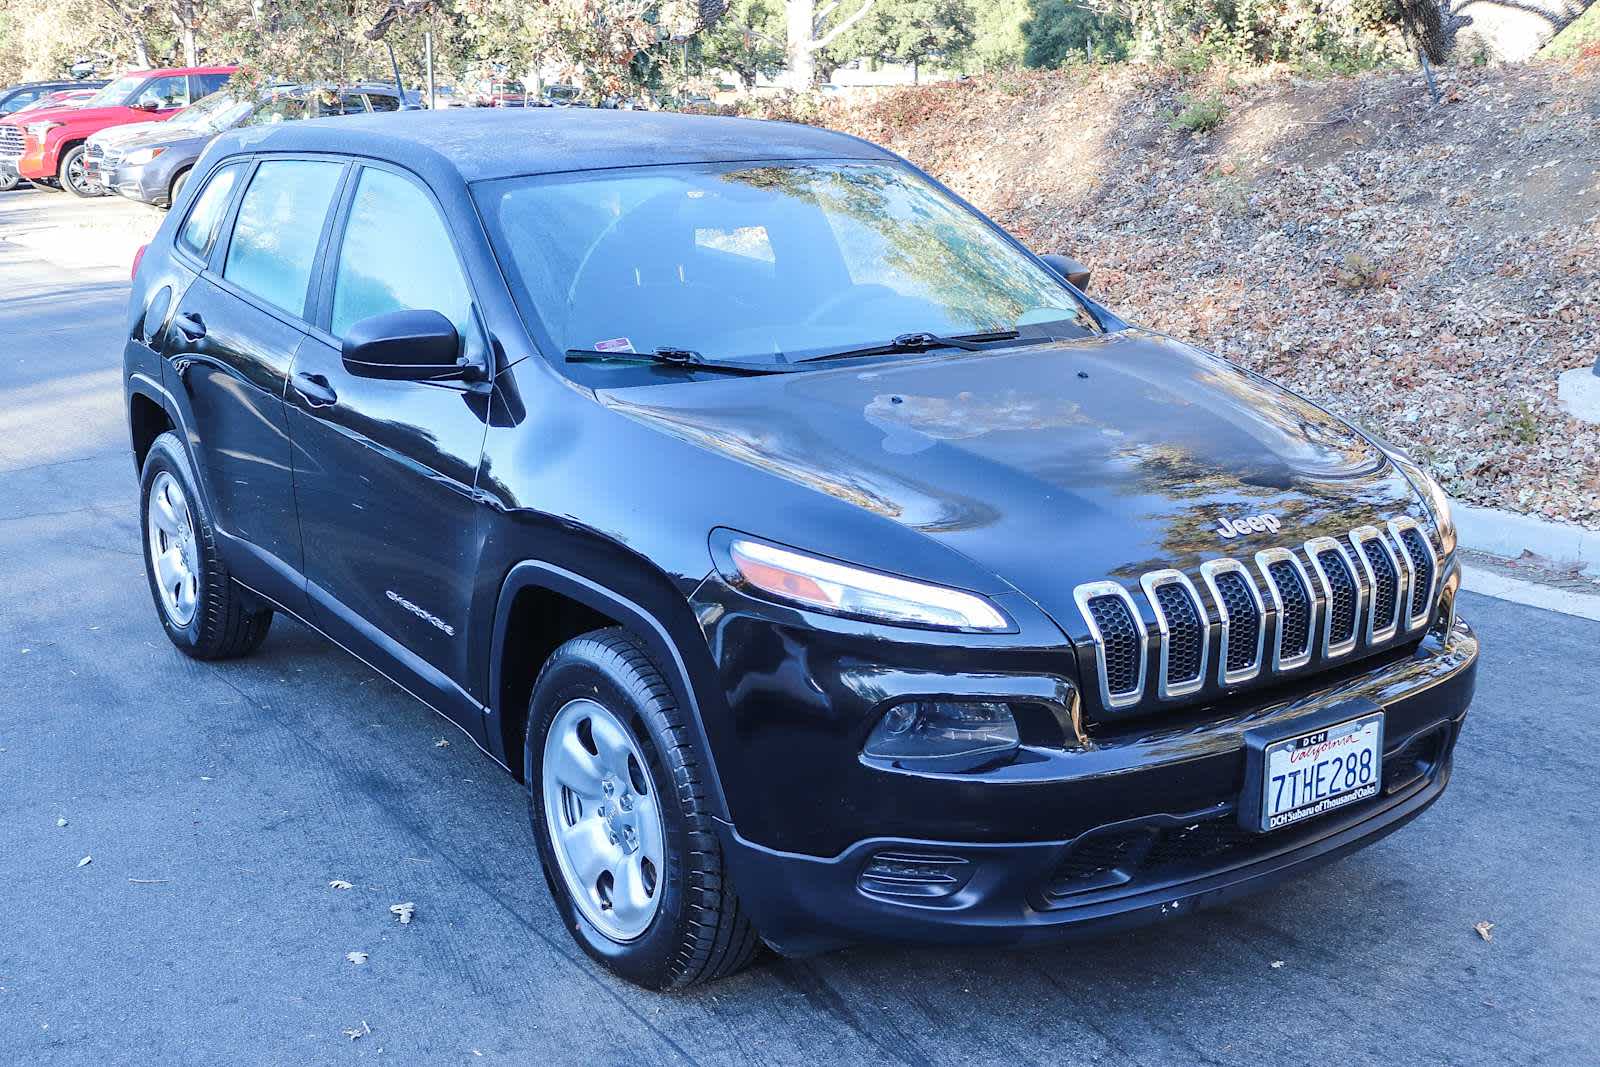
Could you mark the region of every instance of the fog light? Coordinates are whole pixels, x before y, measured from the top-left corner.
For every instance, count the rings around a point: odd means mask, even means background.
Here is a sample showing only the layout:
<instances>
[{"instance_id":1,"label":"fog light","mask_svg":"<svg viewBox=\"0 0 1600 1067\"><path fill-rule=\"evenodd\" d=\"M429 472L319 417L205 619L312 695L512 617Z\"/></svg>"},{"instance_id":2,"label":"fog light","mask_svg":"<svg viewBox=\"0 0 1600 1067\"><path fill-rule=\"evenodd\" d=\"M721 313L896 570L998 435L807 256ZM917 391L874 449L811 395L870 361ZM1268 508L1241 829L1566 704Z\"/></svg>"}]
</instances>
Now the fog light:
<instances>
[{"instance_id":1,"label":"fog light","mask_svg":"<svg viewBox=\"0 0 1600 1067\"><path fill-rule=\"evenodd\" d=\"M890 761L907 770L966 771L1007 759L1019 748L1019 734L1010 707L1004 703L918 700L895 705L886 712L867 741L863 753L869 757Z\"/></svg>"}]
</instances>

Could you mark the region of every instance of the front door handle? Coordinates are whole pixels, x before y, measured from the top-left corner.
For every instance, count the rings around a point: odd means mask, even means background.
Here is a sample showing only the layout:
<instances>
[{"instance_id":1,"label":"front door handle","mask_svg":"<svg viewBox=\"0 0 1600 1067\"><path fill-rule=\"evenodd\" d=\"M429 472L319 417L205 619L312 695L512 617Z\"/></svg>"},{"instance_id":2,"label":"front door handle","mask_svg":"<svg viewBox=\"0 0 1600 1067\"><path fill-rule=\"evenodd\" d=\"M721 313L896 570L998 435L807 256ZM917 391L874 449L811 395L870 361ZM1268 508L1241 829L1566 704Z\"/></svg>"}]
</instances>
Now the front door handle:
<instances>
[{"instance_id":1,"label":"front door handle","mask_svg":"<svg viewBox=\"0 0 1600 1067\"><path fill-rule=\"evenodd\" d=\"M188 341L193 342L203 339L206 335L206 328L202 318L198 313L190 314L180 312L174 316L173 324L177 329Z\"/></svg>"},{"instance_id":2,"label":"front door handle","mask_svg":"<svg viewBox=\"0 0 1600 1067\"><path fill-rule=\"evenodd\" d=\"M337 394L323 375L301 372L295 374L291 381L293 388L304 398L311 408L320 408L330 406L337 403Z\"/></svg>"}]
</instances>

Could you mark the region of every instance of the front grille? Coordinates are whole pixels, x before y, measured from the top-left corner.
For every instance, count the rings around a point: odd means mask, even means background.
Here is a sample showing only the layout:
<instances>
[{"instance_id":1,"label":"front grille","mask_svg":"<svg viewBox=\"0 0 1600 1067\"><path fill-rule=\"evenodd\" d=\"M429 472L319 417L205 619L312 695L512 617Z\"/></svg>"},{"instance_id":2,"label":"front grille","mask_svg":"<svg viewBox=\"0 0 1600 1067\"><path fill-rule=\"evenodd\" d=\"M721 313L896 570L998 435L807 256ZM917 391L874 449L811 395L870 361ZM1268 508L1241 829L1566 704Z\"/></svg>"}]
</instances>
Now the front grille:
<instances>
[{"instance_id":1,"label":"front grille","mask_svg":"<svg viewBox=\"0 0 1600 1067\"><path fill-rule=\"evenodd\" d=\"M1136 889L1141 885L1200 877L1249 860L1294 838L1315 833L1316 818L1265 834L1241 827L1230 804L1191 816L1194 822L1094 831L1077 839L1046 882L1043 892L1046 905L1069 906L1073 895L1120 886ZM1383 796L1391 797L1434 775L1449 737L1447 724L1411 741L1383 760ZM1383 803L1376 797L1342 810L1349 812Z\"/></svg>"},{"instance_id":2,"label":"front grille","mask_svg":"<svg viewBox=\"0 0 1600 1067\"><path fill-rule=\"evenodd\" d=\"M0 123L0 158L16 159L21 157L24 151L25 135L21 127L11 124Z\"/></svg>"},{"instance_id":3,"label":"front grille","mask_svg":"<svg viewBox=\"0 0 1600 1067\"><path fill-rule=\"evenodd\" d=\"M1138 686L1140 655L1140 641L1130 610L1123 600L1115 596L1100 596L1089 600L1089 609L1101 634L1101 642L1105 650L1107 687L1113 696L1134 692Z\"/></svg>"},{"instance_id":4,"label":"front grille","mask_svg":"<svg viewBox=\"0 0 1600 1067\"><path fill-rule=\"evenodd\" d=\"M1137 602L1128 588L1114 581L1088 582L1074 591L1094 647L1102 709L1121 710L1146 701L1146 659L1160 666L1155 699L1172 701L1213 686L1225 690L1303 667L1317 658L1327 662L1360 649L1374 651L1427 623L1438 588L1439 560L1421 525L1406 517L1379 527L1363 525L1350 533L1347 542L1330 537L1317 537L1298 549L1274 548L1255 553L1256 574L1236 559L1213 559L1200 566L1201 582L1209 592L1209 605L1189 576L1173 568L1150 571L1139 579L1144 602ZM1272 656L1264 656L1263 638L1273 636ZM1276 619L1275 629L1265 626L1268 609ZM1149 619L1156 620L1156 634L1145 630Z\"/></svg>"}]
</instances>

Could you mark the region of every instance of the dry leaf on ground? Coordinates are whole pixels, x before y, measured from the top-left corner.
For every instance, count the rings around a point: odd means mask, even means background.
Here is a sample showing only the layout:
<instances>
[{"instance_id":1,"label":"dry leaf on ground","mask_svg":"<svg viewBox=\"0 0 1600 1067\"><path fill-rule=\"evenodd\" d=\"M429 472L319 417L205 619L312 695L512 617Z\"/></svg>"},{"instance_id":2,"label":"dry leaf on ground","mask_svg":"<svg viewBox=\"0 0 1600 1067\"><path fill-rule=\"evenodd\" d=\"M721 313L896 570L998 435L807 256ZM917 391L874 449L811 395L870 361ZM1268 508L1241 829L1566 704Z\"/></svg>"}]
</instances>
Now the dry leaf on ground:
<instances>
[{"instance_id":1,"label":"dry leaf on ground","mask_svg":"<svg viewBox=\"0 0 1600 1067\"><path fill-rule=\"evenodd\" d=\"M347 961L353 964L359 965L363 965L367 963L369 958L369 953L362 951L351 951L346 954Z\"/></svg>"},{"instance_id":2,"label":"dry leaf on ground","mask_svg":"<svg viewBox=\"0 0 1600 1067\"><path fill-rule=\"evenodd\" d=\"M417 906L412 902L406 902L392 905L389 910L396 915L401 924L409 924L412 920Z\"/></svg>"},{"instance_id":3,"label":"dry leaf on ground","mask_svg":"<svg viewBox=\"0 0 1600 1067\"><path fill-rule=\"evenodd\" d=\"M89 865L92 861L92 856L86 855L75 865L80 868Z\"/></svg>"},{"instance_id":4,"label":"dry leaf on ground","mask_svg":"<svg viewBox=\"0 0 1600 1067\"><path fill-rule=\"evenodd\" d=\"M353 884L347 881L340 879L335 879L328 883L329 887L336 890L348 890L353 888Z\"/></svg>"},{"instance_id":5,"label":"dry leaf on ground","mask_svg":"<svg viewBox=\"0 0 1600 1067\"><path fill-rule=\"evenodd\" d=\"M1481 921L1474 924L1474 929L1485 943L1493 940L1492 930L1496 924L1488 921Z\"/></svg>"}]
</instances>

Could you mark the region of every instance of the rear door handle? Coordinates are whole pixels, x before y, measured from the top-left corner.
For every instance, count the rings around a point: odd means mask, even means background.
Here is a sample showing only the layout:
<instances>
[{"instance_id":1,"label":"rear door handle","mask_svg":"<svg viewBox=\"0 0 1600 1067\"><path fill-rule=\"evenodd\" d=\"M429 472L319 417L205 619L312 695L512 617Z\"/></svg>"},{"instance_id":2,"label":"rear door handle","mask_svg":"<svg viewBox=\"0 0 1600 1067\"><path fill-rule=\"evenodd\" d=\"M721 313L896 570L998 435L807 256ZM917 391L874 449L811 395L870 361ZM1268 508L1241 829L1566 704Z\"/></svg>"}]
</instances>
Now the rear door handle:
<instances>
[{"instance_id":1,"label":"rear door handle","mask_svg":"<svg viewBox=\"0 0 1600 1067\"><path fill-rule=\"evenodd\" d=\"M206 335L206 328L202 318L199 314L177 313L173 319L173 324L186 339L192 342L202 340Z\"/></svg>"},{"instance_id":2,"label":"rear door handle","mask_svg":"<svg viewBox=\"0 0 1600 1067\"><path fill-rule=\"evenodd\" d=\"M337 403L337 394L323 375L302 372L294 374L291 383L293 387L306 401L311 408L327 407Z\"/></svg>"}]
</instances>

